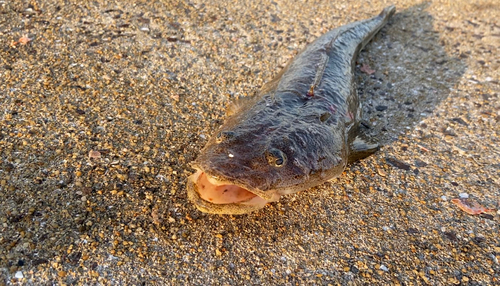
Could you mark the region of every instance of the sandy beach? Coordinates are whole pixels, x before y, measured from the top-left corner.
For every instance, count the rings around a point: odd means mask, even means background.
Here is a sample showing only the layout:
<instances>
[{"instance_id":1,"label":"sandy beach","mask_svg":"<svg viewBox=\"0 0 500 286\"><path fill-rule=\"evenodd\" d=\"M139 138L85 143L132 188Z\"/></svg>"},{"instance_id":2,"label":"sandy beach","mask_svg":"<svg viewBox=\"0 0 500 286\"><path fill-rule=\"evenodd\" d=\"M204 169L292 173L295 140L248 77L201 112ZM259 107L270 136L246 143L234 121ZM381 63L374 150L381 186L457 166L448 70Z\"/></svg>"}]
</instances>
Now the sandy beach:
<instances>
[{"instance_id":1,"label":"sandy beach","mask_svg":"<svg viewBox=\"0 0 500 286\"><path fill-rule=\"evenodd\" d=\"M500 3L494 0L421 2L409 0L383 1L232 1L105 1L0 1L0 285L426 285L500 285ZM226 105L238 97L252 96L310 42L335 27L374 16L393 3L398 12L359 56L355 77L363 106L363 119L371 124L383 148L371 157L350 165L340 177L320 186L285 197L254 213L239 216L202 214L187 200L186 179L193 171L189 164L224 120ZM458 198L467 199L491 210L479 215L467 214L451 201Z\"/></svg>"}]
</instances>

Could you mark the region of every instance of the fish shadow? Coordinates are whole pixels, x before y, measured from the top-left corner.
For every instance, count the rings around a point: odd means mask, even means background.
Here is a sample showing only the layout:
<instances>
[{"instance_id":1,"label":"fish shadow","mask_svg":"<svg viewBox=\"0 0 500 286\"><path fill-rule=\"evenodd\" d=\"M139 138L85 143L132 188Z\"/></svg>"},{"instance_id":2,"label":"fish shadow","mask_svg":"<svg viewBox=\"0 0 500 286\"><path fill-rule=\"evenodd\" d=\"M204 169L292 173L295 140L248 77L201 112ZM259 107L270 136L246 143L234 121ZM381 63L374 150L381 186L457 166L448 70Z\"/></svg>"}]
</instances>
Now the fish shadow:
<instances>
[{"instance_id":1,"label":"fish shadow","mask_svg":"<svg viewBox=\"0 0 500 286\"><path fill-rule=\"evenodd\" d=\"M466 64L459 58L448 55L441 37L445 31L436 31L434 27L434 17L424 10L431 4L426 2L411 7L394 15L387 25L366 47L358 59L358 63L368 64L375 73L369 75L360 71L359 64L356 70L355 77L364 114L363 119L372 125L374 134L382 145L386 145L397 140L400 135L406 133L417 125L426 117L434 113L436 108L446 99L457 84L467 68Z\"/></svg>"}]
</instances>

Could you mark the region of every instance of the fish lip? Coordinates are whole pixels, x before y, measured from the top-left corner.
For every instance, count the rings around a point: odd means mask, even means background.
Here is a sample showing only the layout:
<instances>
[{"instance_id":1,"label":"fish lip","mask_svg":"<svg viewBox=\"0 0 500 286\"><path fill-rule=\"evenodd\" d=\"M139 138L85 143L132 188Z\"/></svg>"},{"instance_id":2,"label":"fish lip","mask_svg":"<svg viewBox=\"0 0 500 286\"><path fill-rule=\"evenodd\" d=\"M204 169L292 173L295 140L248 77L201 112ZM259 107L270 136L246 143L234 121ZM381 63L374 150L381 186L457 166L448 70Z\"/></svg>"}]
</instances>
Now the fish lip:
<instances>
[{"instance_id":1,"label":"fish lip","mask_svg":"<svg viewBox=\"0 0 500 286\"><path fill-rule=\"evenodd\" d=\"M265 200L270 201L274 199L277 192L277 190L273 190L263 191L257 188L250 187L240 182L236 179L228 177L223 173L214 169L214 172L204 170L200 163L195 161L191 163L191 167L196 170L204 173L209 176L216 177L218 182L225 184L231 185L235 185L244 189L264 199Z\"/></svg>"},{"instance_id":2,"label":"fish lip","mask_svg":"<svg viewBox=\"0 0 500 286\"><path fill-rule=\"evenodd\" d=\"M197 188L196 182L201 173L207 173L197 166L195 166L196 172L188 178L187 187L187 192L188 198L197 208L199 210L206 213L225 214L237 215L246 214L263 208L265 204L263 205L245 205L244 203L248 201L252 200L252 198L242 202L225 204L215 204L205 200L201 198ZM245 187L238 184L228 182L227 180L217 180L222 183L227 182L232 185L236 185L243 188L268 202L271 200L264 198L253 191L248 189Z\"/></svg>"},{"instance_id":3,"label":"fish lip","mask_svg":"<svg viewBox=\"0 0 500 286\"><path fill-rule=\"evenodd\" d=\"M263 207L259 205L243 205L238 203L224 204L214 204L202 199L197 191L195 186L191 186L193 187L188 187L188 198L196 207L196 208L202 212L209 213L221 214L240 215L249 213L257 210ZM195 185L191 180L187 183Z\"/></svg>"}]
</instances>

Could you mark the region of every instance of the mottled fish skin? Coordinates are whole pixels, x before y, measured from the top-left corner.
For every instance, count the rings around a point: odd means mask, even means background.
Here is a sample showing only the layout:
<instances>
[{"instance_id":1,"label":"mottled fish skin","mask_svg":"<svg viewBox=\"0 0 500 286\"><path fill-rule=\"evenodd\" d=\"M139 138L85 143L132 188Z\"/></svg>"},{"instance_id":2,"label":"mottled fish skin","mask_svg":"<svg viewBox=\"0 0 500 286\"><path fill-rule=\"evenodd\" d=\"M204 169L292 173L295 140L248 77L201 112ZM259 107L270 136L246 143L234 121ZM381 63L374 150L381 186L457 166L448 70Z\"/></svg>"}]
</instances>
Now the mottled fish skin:
<instances>
[{"instance_id":1,"label":"mottled fish skin","mask_svg":"<svg viewBox=\"0 0 500 286\"><path fill-rule=\"evenodd\" d=\"M244 104L230 116L210 140L192 165L198 172L189 178L187 186L189 199L203 212L225 214L242 214L264 207L263 202L275 201L282 195L293 193L318 185L341 174L348 163L370 155L378 149L378 144L370 142L359 122L361 115L361 108L353 78L356 59L360 51L385 24L395 11L395 7L391 6L384 9L379 15L369 19L349 24L330 31L317 39L296 56L275 78L264 86L257 95ZM201 175L229 186L235 185L258 196L253 202L221 203L213 203L202 198L199 183ZM240 190L238 194L247 194Z\"/></svg>"}]
</instances>

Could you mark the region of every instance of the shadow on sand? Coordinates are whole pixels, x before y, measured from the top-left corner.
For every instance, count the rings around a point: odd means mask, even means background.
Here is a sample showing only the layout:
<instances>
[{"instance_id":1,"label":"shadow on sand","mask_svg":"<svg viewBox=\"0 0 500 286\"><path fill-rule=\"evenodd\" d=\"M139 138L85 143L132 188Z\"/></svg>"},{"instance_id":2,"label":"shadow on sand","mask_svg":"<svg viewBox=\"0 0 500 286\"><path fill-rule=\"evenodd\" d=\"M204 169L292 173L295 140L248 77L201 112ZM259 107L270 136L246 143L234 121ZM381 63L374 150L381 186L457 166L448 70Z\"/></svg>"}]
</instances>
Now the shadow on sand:
<instances>
[{"instance_id":1,"label":"shadow on sand","mask_svg":"<svg viewBox=\"0 0 500 286\"><path fill-rule=\"evenodd\" d=\"M358 90L364 110L364 118L372 124L382 145L387 145L394 141L402 134L413 128L424 118L434 112L436 107L449 96L450 92L458 82L466 70L466 65L460 59L448 56L441 42L440 38L443 32L434 30L434 21L432 16L425 11L430 3L422 3L395 14L385 29L380 32L361 54L358 61L369 64L376 72L370 76L357 71Z\"/></svg>"}]
</instances>

